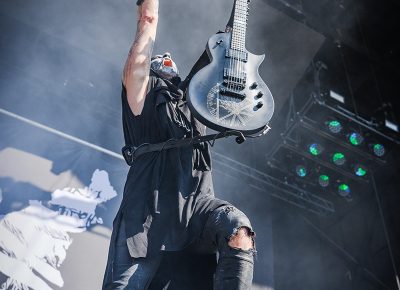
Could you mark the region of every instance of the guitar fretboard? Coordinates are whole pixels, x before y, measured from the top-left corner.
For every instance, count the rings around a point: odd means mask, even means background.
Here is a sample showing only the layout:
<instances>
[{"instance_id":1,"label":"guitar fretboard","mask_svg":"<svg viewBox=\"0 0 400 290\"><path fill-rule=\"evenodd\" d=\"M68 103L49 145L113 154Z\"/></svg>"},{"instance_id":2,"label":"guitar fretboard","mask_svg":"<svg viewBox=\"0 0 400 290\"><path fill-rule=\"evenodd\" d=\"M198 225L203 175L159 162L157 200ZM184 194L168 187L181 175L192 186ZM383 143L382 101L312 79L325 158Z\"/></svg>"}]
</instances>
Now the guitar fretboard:
<instances>
[{"instance_id":1,"label":"guitar fretboard","mask_svg":"<svg viewBox=\"0 0 400 290\"><path fill-rule=\"evenodd\" d=\"M247 19L249 4L250 0L236 0L235 8L234 17L233 29L232 34L231 49L241 51L245 51L245 43L247 24Z\"/></svg>"}]
</instances>

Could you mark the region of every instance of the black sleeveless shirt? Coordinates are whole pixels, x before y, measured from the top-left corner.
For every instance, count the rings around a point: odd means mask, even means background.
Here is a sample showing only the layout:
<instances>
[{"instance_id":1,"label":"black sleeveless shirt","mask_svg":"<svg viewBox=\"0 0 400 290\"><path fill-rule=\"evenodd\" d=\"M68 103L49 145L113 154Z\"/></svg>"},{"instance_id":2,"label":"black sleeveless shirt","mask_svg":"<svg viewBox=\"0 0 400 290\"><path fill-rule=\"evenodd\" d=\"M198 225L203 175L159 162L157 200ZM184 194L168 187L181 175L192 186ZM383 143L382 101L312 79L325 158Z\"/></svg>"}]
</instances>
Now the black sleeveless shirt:
<instances>
[{"instance_id":1,"label":"black sleeveless shirt","mask_svg":"<svg viewBox=\"0 0 400 290\"><path fill-rule=\"evenodd\" d=\"M208 143L202 143L197 145L152 152L141 155L130 169L126 180L122 202L117 217L124 219L129 252L132 257L145 257L157 254L160 250L173 251L178 251L183 249L200 236L202 228L209 212L227 202L214 198L211 170L211 159ZM138 146L144 143L160 143L173 138L179 139L205 133L206 127L192 117L180 90L170 82L151 76L149 81L147 94L142 112L139 116L133 115L128 103L125 88L122 84L122 107L124 136L126 145Z\"/></svg>"}]
</instances>

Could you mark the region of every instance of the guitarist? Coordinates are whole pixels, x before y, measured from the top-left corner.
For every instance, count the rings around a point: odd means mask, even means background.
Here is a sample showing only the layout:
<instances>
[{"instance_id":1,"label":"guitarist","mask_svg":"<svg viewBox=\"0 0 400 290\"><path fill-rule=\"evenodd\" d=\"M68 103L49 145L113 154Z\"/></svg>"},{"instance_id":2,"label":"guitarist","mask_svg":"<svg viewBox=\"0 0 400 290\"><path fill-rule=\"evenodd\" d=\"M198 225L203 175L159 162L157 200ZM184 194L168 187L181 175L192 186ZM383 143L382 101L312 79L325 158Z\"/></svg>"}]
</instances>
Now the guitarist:
<instances>
[{"instance_id":1,"label":"guitarist","mask_svg":"<svg viewBox=\"0 0 400 290\"><path fill-rule=\"evenodd\" d=\"M173 277L162 277L166 285L156 286L154 282L164 257L169 252L195 252L201 257L218 251L219 257L214 276L214 282L206 286L192 285L175 289L185 289L243 290L251 288L253 273L253 260L255 253L254 234L249 220L242 212L227 202L214 197L211 173L211 159L208 144L204 142L196 145L151 152L139 156L129 171L120 208L114 220L107 264L103 282L103 289L174 289ZM198 61L187 79L181 83L177 66L169 53L152 57L154 41L156 37L159 0L142 0L138 3L137 16L138 21L136 36L127 58L122 77L122 103L124 136L126 144L138 146L144 143L156 144L173 138L180 139L205 133L205 127L193 118L184 101L184 94L181 88L185 86L193 75L208 62L205 52ZM208 267L195 272L208 271Z\"/></svg>"}]
</instances>

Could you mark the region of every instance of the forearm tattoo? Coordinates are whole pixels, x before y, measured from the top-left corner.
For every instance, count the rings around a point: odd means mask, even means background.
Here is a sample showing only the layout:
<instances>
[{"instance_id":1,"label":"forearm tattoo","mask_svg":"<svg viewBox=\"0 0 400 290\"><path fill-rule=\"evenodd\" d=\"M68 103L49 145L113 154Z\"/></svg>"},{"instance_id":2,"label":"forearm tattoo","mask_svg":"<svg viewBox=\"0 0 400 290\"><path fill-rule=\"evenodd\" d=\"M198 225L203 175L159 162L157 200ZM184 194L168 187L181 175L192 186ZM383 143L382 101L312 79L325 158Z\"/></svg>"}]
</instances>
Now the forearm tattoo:
<instances>
[{"instance_id":1,"label":"forearm tattoo","mask_svg":"<svg viewBox=\"0 0 400 290\"><path fill-rule=\"evenodd\" d=\"M139 12L136 32L135 39L130 49L128 54L128 58L124 68L123 75L124 79L126 79L129 73L132 69L135 62L135 58L140 55L142 55L149 60L143 64L146 66L142 67L145 71L150 71L150 61L153 50L154 44L154 40L149 35L148 39L144 39L145 37L145 30L146 28L142 18L142 11L141 11L143 7L139 7L138 12ZM158 8L157 0L154 7Z\"/></svg>"}]
</instances>

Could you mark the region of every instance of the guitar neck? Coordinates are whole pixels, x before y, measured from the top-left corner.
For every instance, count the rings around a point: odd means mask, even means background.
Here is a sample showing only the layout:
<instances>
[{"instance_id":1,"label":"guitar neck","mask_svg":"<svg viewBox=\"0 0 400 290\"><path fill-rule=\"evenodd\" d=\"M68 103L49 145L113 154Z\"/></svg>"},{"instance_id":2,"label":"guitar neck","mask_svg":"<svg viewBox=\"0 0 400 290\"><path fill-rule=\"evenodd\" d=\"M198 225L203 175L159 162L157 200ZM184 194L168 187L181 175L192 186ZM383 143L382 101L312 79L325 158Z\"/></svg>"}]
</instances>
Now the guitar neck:
<instances>
[{"instance_id":1,"label":"guitar neck","mask_svg":"<svg viewBox=\"0 0 400 290\"><path fill-rule=\"evenodd\" d=\"M247 25L249 5L250 0L236 0L233 25L232 34L231 49L245 52L245 44Z\"/></svg>"}]
</instances>

